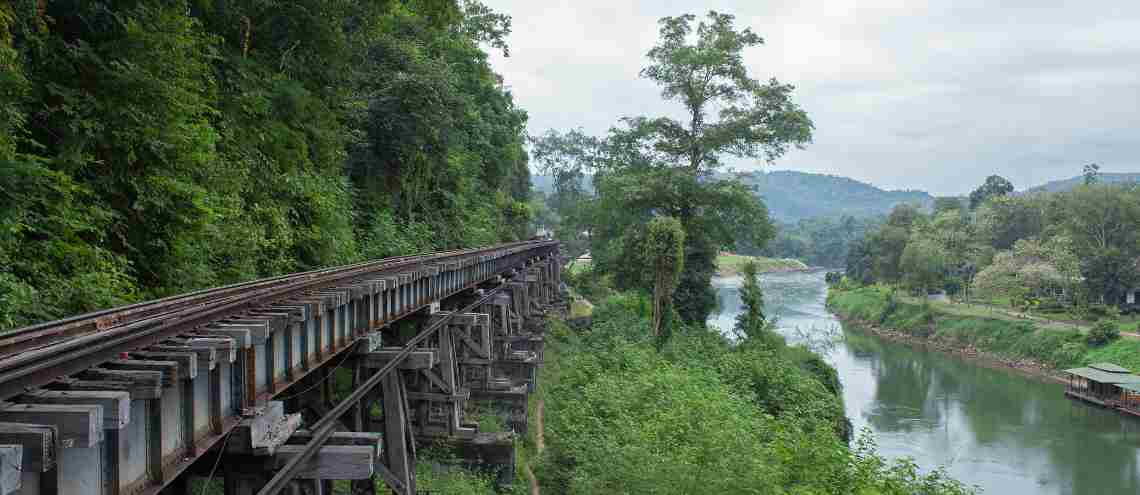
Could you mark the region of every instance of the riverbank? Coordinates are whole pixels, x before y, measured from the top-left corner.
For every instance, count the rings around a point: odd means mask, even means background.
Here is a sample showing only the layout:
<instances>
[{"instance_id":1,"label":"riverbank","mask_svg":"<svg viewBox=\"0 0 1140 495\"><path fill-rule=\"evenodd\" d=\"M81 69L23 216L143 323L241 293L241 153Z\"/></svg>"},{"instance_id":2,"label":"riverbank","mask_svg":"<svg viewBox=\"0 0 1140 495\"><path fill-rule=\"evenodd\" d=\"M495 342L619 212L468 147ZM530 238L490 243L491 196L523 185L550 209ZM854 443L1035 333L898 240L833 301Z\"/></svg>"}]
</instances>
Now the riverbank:
<instances>
[{"instance_id":1,"label":"riverbank","mask_svg":"<svg viewBox=\"0 0 1140 495\"><path fill-rule=\"evenodd\" d=\"M786 258L771 258L755 256L748 256L722 252L716 258L717 276L728 277L738 275L744 264L750 261L757 262L760 274L771 273L786 273L813 270L813 268L796 259Z\"/></svg>"},{"instance_id":2,"label":"riverbank","mask_svg":"<svg viewBox=\"0 0 1140 495\"><path fill-rule=\"evenodd\" d=\"M891 340L923 345L939 351L1015 369L1048 379L1060 379L1060 370L1102 361L1113 362L1134 370L1140 370L1140 343L1134 339L1118 339L1106 345L1093 346L1088 343L1085 334L1075 329L1044 325L1032 320L1018 321L1005 318L967 315L945 309L943 305L915 303L898 296L890 287L870 286L844 290L836 288L829 289L827 305L842 320L857 323L879 336Z\"/></svg>"}]
</instances>

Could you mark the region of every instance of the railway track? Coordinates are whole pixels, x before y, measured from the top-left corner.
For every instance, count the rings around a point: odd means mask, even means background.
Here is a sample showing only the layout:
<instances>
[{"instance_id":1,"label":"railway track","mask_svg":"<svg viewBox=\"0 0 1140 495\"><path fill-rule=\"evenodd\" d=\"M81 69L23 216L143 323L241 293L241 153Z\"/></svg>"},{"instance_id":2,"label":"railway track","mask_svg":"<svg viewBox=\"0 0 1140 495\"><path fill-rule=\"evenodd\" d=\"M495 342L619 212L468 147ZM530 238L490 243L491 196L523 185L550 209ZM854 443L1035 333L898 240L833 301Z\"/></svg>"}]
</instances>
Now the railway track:
<instances>
[{"instance_id":1,"label":"railway track","mask_svg":"<svg viewBox=\"0 0 1140 495\"><path fill-rule=\"evenodd\" d=\"M182 476L201 456L233 454L243 462L265 465L265 456L275 457L265 479L242 485L240 474L227 477L227 493L276 493L297 487L295 477L305 472L321 474L319 456L338 429L343 415L381 398L400 397L405 425L386 425L387 430L402 430L411 442L388 442L385 453L377 446L367 470L402 494L414 489L414 445L413 428L424 434L432 432L427 409L443 406L453 416L445 426L453 435L460 425L466 371L483 365L487 383L493 379L491 323L504 335L518 330L510 323L537 308L529 299L551 301L557 282L557 243L537 240L473 249L397 257L252 281L108 309L0 333L0 445L21 446L18 475L6 479L0 462L0 495L12 493L12 479L19 479L20 494L90 493L121 494L179 493L189 476ZM285 448L285 440L298 429L299 416L273 400L281 391L327 371L334 359L338 368L347 361L354 363L355 389L342 403L330 405L296 449ZM421 329L410 338L394 339L380 330L414 315ZM408 367L409 356L429 362L424 370L406 375L419 391L411 393L390 378ZM353 444L336 451L364 454L370 447ZM418 421L407 414L409 400L417 401ZM457 359L472 352L481 353L462 365ZM487 288L473 300L470 289ZM386 415L396 401L384 400ZM387 395L375 391L383 383ZM441 304L455 310L439 311Z\"/></svg>"}]
</instances>

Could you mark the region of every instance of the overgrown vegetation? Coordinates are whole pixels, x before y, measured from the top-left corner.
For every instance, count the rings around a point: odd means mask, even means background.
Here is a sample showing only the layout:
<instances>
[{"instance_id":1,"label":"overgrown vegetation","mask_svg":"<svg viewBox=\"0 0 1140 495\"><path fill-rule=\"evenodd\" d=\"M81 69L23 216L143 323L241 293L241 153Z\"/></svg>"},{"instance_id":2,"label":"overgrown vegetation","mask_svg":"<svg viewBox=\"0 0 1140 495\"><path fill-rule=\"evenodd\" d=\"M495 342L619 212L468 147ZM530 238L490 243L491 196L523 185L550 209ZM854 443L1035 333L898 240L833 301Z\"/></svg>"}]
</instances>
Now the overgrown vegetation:
<instances>
[{"instance_id":1,"label":"overgrown vegetation","mask_svg":"<svg viewBox=\"0 0 1140 495\"><path fill-rule=\"evenodd\" d=\"M760 80L749 73L742 56L745 50L763 44L760 36L748 28L738 28L732 15L710 12L704 18L688 15L660 19L658 41L647 54L649 62L640 75L658 85L663 99L677 104L686 118L635 116L624 118L603 137L590 136L575 130L560 132L552 130L534 140L534 156L544 173L554 176L554 193L547 201L557 215L556 236L565 242L573 257L588 249L598 270L614 274L618 289L634 289L637 278L620 276L629 263L626 236L659 215L678 219L684 231L684 261L672 302L678 316L685 322L703 322L716 304L710 283L718 250L738 245L763 246L773 233L767 210L741 181L716 175L726 156L773 159L810 141L813 124L792 99L793 88L774 79ZM593 189L584 186L585 177L592 177Z\"/></svg>"},{"instance_id":2,"label":"overgrown vegetation","mask_svg":"<svg viewBox=\"0 0 1140 495\"><path fill-rule=\"evenodd\" d=\"M1055 369L1060 369L1098 362L1112 362L1133 370L1140 370L1140 341L1133 339L1120 339L1114 323L1107 321L1102 322L1086 333L1073 328L1050 328L1031 320L985 315L964 315L951 313L934 304L917 304L901 300L895 289L883 286L850 287L832 286L828 298L828 307L845 317L918 337L935 339L960 348L974 348L1003 358L1017 360L1029 359Z\"/></svg>"},{"instance_id":3,"label":"overgrown vegetation","mask_svg":"<svg viewBox=\"0 0 1140 495\"><path fill-rule=\"evenodd\" d=\"M591 327L574 331L557 321L551 322L540 390L546 404L546 452L536 467L544 494L614 493L774 493L955 494L969 491L939 471L922 475L911 462L888 463L877 455L866 436L852 448L845 441L848 431L834 370L816 355L800 347L789 347L772 331L758 306L763 300L756 285L747 300L752 310L744 312L737 326L741 339L734 343L703 325L680 325L665 344L652 336L651 303L648 296L624 293L609 296L596 307Z\"/></svg>"},{"instance_id":4,"label":"overgrown vegetation","mask_svg":"<svg viewBox=\"0 0 1140 495\"><path fill-rule=\"evenodd\" d=\"M383 256L517 239L525 235L531 211L523 126L526 118L489 66L481 43L503 50L511 21L473 0L253 1L204 2L137 0L123 2L19 1L0 4L0 329L132 301L248 279Z\"/></svg>"}]
</instances>

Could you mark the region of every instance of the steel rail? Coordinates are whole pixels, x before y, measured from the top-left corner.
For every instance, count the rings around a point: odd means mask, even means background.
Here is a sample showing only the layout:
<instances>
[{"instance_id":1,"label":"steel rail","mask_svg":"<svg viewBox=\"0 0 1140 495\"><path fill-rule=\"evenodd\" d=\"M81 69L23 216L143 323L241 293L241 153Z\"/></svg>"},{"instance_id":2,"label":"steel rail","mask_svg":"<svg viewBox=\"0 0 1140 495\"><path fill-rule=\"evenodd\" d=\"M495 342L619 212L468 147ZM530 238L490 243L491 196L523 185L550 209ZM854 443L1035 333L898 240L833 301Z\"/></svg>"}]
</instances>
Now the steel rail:
<instances>
[{"instance_id":1,"label":"steel rail","mask_svg":"<svg viewBox=\"0 0 1140 495\"><path fill-rule=\"evenodd\" d=\"M331 287L359 278L365 278L398 269L425 263L530 245L540 247L555 244L549 241L529 241L469 250L462 250L408 260L391 261L379 260L343 270L334 269L326 276L297 279L244 293L238 297L195 305L94 333L84 335L15 356L0 359L0 401L23 393L30 388L46 385L62 376L73 374L116 358L119 353L157 344L162 340L248 310L310 291Z\"/></svg>"},{"instance_id":2,"label":"steel rail","mask_svg":"<svg viewBox=\"0 0 1140 495\"><path fill-rule=\"evenodd\" d=\"M353 405L361 400L404 360L415 348L458 314L466 313L484 303L501 290L505 285L501 285L484 293L482 297L458 311L454 311L430 324L406 344L393 358L353 391L349 396L342 400L310 428L312 436L300 453L294 456L279 470L256 495L276 495L292 480L302 464L315 455L336 430L339 418L346 414Z\"/></svg>"},{"instance_id":3,"label":"steel rail","mask_svg":"<svg viewBox=\"0 0 1140 495\"><path fill-rule=\"evenodd\" d=\"M153 317L189 304L199 303L228 295L236 295L256 287L282 283L286 280L318 277L354 268L399 260L409 260L431 256L431 254L418 254L368 261L335 267L331 267L247 281L214 288L200 290L173 296L95 311L62 319L40 323L0 333L0 357L53 344L60 340L97 332L145 318ZM108 328L100 328L101 323L109 323ZM45 339L57 339L49 342L41 342ZM445 255L451 252L435 253Z\"/></svg>"}]
</instances>

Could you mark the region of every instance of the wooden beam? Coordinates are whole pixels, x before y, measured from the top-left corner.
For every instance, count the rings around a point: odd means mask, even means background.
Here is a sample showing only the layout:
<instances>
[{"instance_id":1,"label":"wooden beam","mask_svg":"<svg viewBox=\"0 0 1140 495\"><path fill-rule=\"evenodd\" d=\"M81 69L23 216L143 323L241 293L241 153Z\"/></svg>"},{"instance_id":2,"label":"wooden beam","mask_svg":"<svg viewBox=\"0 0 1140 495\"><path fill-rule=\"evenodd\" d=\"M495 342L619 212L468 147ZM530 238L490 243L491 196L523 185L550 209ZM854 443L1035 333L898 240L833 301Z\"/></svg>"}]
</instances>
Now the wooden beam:
<instances>
[{"instance_id":1,"label":"wooden beam","mask_svg":"<svg viewBox=\"0 0 1140 495\"><path fill-rule=\"evenodd\" d=\"M406 439L408 424L406 411L401 387L403 378L399 372L392 372L383 378L382 382L384 422L385 422L384 447L387 460L386 464L398 486L390 486L395 489L403 489L403 493L407 494L413 485L414 469L414 457L409 456L408 446Z\"/></svg>"},{"instance_id":2,"label":"wooden beam","mask_svg":"<svg viewBox=\"0 0 1140 495\"><path fill-rule=\"evenodd\" d=\"M114 370L135 371L157 371L162 372L162 387L170 387L176 385L179 378L179 363L174 361L159 361L128 359L119 359L104 363L103 367Z\"/></svg>"},{"instance_id":3,"label":"wooden beam","mask_svg":"<svg viewBox=\"0 0 1140 495\"><path fill-rule=\"evenodd\" d=\"M227 452L256 455L272 455L279 446L284 444L299 428L301 424L301 414L283 414L283 403L277 401L268 403L256 416L242 420L235 428L227 445Z\"/></svg>"},{"instance_id":4,"label":"wooden beam","mask_svg":"<svg viewBox=\"0 0 1140 495\"><path fill-rule=\"evenodd\" d=\"M367 479L373 475L376 458L375 448L368 446L342 445L326 445L320 449L318 453L307 460L295 478L306 479L352 480ZM305 449L305 445L284 445L277 448L276 455L277 468L281 467L294 457L298 455Z\"/></svg>"},{"instance_id":5,"label":"wooden beam","mask_svg":"<svg viewBox=\"0 0 1140 495\"><path fill-rule=\"evenodd\" d=\"M197 377L198 367L198 354L194 351L189 349L185 349L179 352L140 351L130 353L131 356L143 361L134 363L137 365L148 366L152 363L174 362L178 364L178 378L182 380L191 380ZM149 367L139 369L153 369Z\"/></svg>"},{"instance_id":6,"label":"wooden beam","mask_svg":"<svg viewBox=\"0 0 1140 495\"><path fill-rule=\"evenodd\" d=\"M10 423L0 423L0 444L7 445L22 445L23 453L19 467L21 471L41 473L51 469L57 464L57 430L55 426L30 424Z\"/></svg>"},{"instance_id":7,"label":"wooden beam","mask_svg":"<svg viewBox=\"0 0 1140 495\"><path fill-rule=\"evenodd\" d=\"M21 486L21 471L19 467L22 463L22 454L23 448L19 445L0 445L0 495L13 495L19 493Z\"/></svg>"},{"instance_id":8,"label":"wooden beam","mask_svg":"<svg viewBox=\"0 0 1140 495\"><path fill-rule=\"evenodd\" d=\"M117 370L101 368L93 368L80 373L80 379L71 379L65 378L53 383L63 388L80 390L85 389L100 389L105 386L107 390L120 390L116 384L123 383L129 384L124 390L128 391L133 399L156 399L160 397L164 373L157 371Z\"/></svg>"},{"instance_id":9,"label":"wooden beam","mask_svg":"<svg viewBox=\"0 0 1140 495\"><path fill-rule=\"evenodd\" d=\"M438 362L436 352L428 350L413 351L399 364L398 368L408 370L430 369ZM381 368L393 359L399 352L398 348L392 349L386 348L379 350L359 353L362 359L362 365L367 368L376 369Z\"/></svg>"},{"instance_id":10,"label":"wooden beam","mask_svg":"<svg viewBox=\"0 0 1140 495\"><path fill-rule=\"evenodd\" d=\"M55 426L59 434L61 447L89 448L99 444L103 438L102 426L103 422L102 407L95 405L28 404L1 403L0 408L0 422L34 424Z\"/></svg>"},{"instance_id":11,"label":"wooden beam","mask_svg":"<svg viewBox=\"0 0 1140 495\"><path fill-rule=\"evenodd\" d=\"M94 404L102 407L103 423L103 428L119 430L126 426L130 421L130 393L122 391L75 391L35 390L18 397L17 401L22 403L87 405Z\"/></svg>"}]
</instances>

